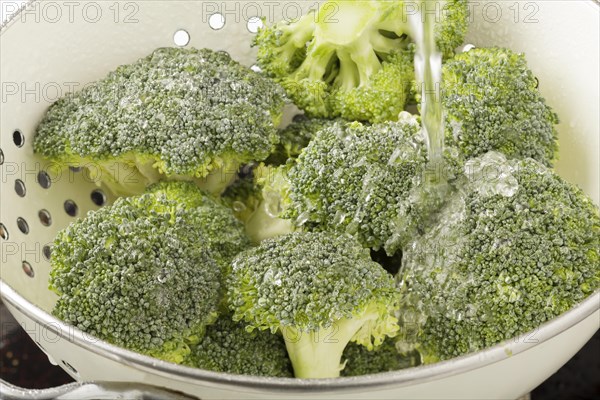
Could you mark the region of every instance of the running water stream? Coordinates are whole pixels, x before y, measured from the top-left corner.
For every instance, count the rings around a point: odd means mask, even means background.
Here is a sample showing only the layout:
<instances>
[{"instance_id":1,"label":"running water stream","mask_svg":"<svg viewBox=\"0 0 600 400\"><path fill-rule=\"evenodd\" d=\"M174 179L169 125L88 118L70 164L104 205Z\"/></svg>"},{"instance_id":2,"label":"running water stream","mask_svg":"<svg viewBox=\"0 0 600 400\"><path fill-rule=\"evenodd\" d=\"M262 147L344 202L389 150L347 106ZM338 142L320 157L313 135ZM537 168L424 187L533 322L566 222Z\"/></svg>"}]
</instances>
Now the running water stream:
<instances>
[{"instance_id":1,"label":"running water stream","mask_svg":"<svg viewBox=\"0 0 600 400\"><path fill-rule=\"evenodd\" d=\"M424 0L419 2L419 11L407 15L413 38L416 44L415 69L418 86L421 92L421 111L422 127L426 140L431 171L439 171L443 161L442 156L444 145L444 121L441 100L441 80L442 58L441 53L437 50L435 42L434 31L437 14L433 12L436 0ZM441 174L427 174L438 183L443 183Z\"/></svg>"}]
</instances>

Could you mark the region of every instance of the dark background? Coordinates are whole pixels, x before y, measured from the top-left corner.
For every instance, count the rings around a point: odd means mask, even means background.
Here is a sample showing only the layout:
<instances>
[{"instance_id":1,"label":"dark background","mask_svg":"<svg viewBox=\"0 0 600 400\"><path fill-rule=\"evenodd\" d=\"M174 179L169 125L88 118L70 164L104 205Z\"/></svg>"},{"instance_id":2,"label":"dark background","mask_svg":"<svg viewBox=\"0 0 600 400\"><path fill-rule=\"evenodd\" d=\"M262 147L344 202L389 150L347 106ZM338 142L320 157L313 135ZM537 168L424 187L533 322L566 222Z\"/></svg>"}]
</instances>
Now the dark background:
<instances>
[{"instance_id":1,"label":"dark background","mask_svg":"<svg viewBox=\"0 0 600 400\"><path fill-rule=\"evenodd\" d=\"M56 386L73 381L60 367L53 366L49 363L46 356L38 348L7 311L5 307L0 302L0 321L2 327L0 341L0 377L5 380L16 385L27 388L43 388ZM532 392L530 400L595 400L600 399L600 331L597 331L591 340L560 370Z\"/></svg>"}]
</instances>

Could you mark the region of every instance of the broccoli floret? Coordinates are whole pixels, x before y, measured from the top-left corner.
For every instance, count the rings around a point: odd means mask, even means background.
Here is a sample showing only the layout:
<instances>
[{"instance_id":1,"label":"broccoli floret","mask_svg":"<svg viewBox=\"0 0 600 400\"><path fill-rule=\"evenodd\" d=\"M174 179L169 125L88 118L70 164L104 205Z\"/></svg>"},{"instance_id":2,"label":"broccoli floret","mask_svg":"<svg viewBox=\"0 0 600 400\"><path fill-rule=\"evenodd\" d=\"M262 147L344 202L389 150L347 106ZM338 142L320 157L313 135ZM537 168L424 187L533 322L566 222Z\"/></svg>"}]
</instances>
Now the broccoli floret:
<instances>
[{"instance_id":1,"label":"broccoli floret","mask_svg":"<svg viewBox=\"0 0 600 400\"><path fill-rule=\"evenodd\" d=\"M434 29L437 48L445 59L453 57L456 49L462 44L468 29L469 15L469 11L468 0L445 0L428 3L426 0L422 4L426 13L431 11L432 8L436 10L436 16ZM434 3L434 8L428 5ZM428 14L429 19L433 14ZM435 8L439 6L439 10Z\"/></svg>"},{"instance_id":2,"label":"broccoli floret","mask_svg":"<svg viewBox=\"0 0 600 400\"><path fill-rule=\"evenodd\" d=\"M63 165L87 167L93 178L104 183L115 193L121 195L140 194L147 185L162 179L195 181L198 185L212 193L220 193L232 179L241 163L266 159L278 139L276 127L282 114L284 92L277 84L232 60L227 53L203 49L161 48L135 63L121 66L105 78L74 94L70 94L52 105L38 127L34 143L34 151L54 162Z\"/></svg>"},{"instance_id":3,"label":"broccoli floret","mask_svg":"<svg viewBox=\"0 0 600 400\"><path fill-rule=\"evenodd\" d=\"M230 316L226 315L221 317L212 325L207 327L204 337L198 344L193 346L191 353L185 364L197 368L211 370L217 372L258 376L293 377L292 368L282 336L265 331L254 330L250 333L246 330L244 324L232 321Z\"/></svg>"},{"instance_id":4,"label":"broccoli floret","mask_svg":"<svg viewBox=\"0 0 600 400\"><path fill-rule=\"evenodd\" d=\"M259 215L255 215L250 219L252 238L264 238L287 232L281 228L273 229L274 221L288 220L288 232L296 227L311 231L320 230L330 230L354 235L363 246L377 250L383 247L388 255L392 255L414 236L438 205L433 196L425 197L428 193L423 183L428 174L446 174L450 180L458 164L448 163L447 169L432 170L428 164L426 144L417 119L404 112L402 121L365 125L358 123L339 123L318 133L293 164L265 170L265 178L260 182L263 186L264 208L272 211ZM448 161L456 161L452 156L452 149L447 149Z\"/></svg>"},{"instance_id":5,"label":"broccoli floret","mask_svg":"<svg viewBox=\"0 0 600 400\"><path fill-rule=\"evenodd\" d=\"M225 207L218 205L193 184L188 182L170 182L152 186L143 195L118 199L114 204L89 213L84 219L78 220L59 233L54 243L51 260L50 287L60 296L52 312L59 318L99 338L120 346L165 360L180 363L189 353L189 346L200 341L206 325L215 321L223 293L222 284L226 267L234 253L248 246L241 225L221 210L228 211Z\"/></svg>"},{"instance_id":6,"label":"broccoli floret","mask_svg":"<svg viewBox=\"0 0 600 400\"><path fill-rule=\"evenodd\" d=\"M393 338L386 338L380 346L370 350L355 343L350 343L344 351L342 359L345 361L345 367L341 372L341 376L355 376L366 375L399 370L420 365L420 357L417 351L411 351L407 354L400 353Z\"/></svg>"},{"instance_id":7,"label":"broccoli floret","mask_svg":"<svg viewBox=\"0 0 600 400\"><path fill-rule=\"evenodd\" d=\"M309 115L317 117L331 117L340 116L346 119L376 122L397 119L404 106L414 80L413 49L411 42L408 11L402 1L332 1L292 22L284 21L261 29L254 40L258 50L258 63L264 72L282 85L291 99ZM437 14L439 21L437 42L441 49L448 54L462 42L467 26L467 0L449 0Z\"/></svg>"},{"instance_id":8,"label":"broccoli floret","mask_svg":"<svg viewBox=\"0 0 600 400\"><path fill-rule=\"evenodd\" d=\"M193 208L198 218L202 223L201 227L196 228L204 237L205 244L209 246L213 252L213 256L220 266L226 271L230 268L230 263L236 255L250 246L250 242L244 231L244 225L236 219L231 209L206 195L194 185L184 182L162 182L153 185L147 189L147 193L163 196L177 201L186 205L186 207Z\"/></svg>"},{"instance_id":9,"label":"broccoli floret","mask_svg":"<svg viewBox=\"0 0 600 400\"><path fill-rule=\"evenodd\" d=\"M398 328L396 319L390 314L397 306L398 294L391 276L376 263L370 260L368 252L348 237L337 237L329 233L296 232L277 238L263 241L259 246L238 255L233 263L233 270L228 280L228 296L234 321L243 321L250 328L282 333L296 378L321 378L336 377L340 374L342 353L347 344L352 341L369 348L380 345L386 336L394 336Z\"/></svg>"},{"instance_id":10,"label":"broccoli floret","mask_svg":"<svg viewBox=\"0 0 600 400\"><path fill-rule=\"evenodd\" d=\"M446 115L446 144L458 147L466 159L479 156L489 151L499 151L511 158L533 158L550 167L557 154L557 133L555 126L559 122L558 117L546 103L537 88L537 80L528 67L524 55L501 48L476 48L459 55L444 64L442 72L444 87L442 102Z\"/></svg>"},{"instance_id":11,"label":"broccoli floret","mask_svg":"<svg viewBox=\"0 0 600 400\"><path fill-rule=\"evenodd\" d=\"M403 295L400 311L401 321L418 328L418 334L403 339L412 343L421 353L426 363L443 360L482 349L531 330L568 310L600 287L600 217L598 209L582 191L566 182L553 172L532 159L507 161L503 154L491 152L467 163L465 169L467 177L440 215L438 224L411 244L404 253L403 266L398 276Z\"/></svg>"},{"instance_id":12,"label":"broccoli floret","mask_svg":"<svg viewBox=\"0 0 600 400\"><path fill-rule=\"evenodd\" d=\"M280 135L280 140L278 145L276 145L275 150L264 162L267 165L277 166L286 164L288 160L296 158L318 132L323 129L332 126L337 120L318 118L313 118L301 114L295 116L291 124L279 131Z\"/></svg>"}]
</instances>

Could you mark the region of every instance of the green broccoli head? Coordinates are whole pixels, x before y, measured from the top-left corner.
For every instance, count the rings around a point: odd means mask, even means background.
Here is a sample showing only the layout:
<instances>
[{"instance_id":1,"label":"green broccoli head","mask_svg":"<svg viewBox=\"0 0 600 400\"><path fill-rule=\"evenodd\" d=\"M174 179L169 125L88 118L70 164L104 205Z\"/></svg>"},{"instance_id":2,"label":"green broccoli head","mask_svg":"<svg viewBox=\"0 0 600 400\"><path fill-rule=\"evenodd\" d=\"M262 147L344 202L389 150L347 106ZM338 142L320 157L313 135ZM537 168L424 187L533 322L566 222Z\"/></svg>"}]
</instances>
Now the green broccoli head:
<instances>
[{"instance_id":1,"label":"green broccoli head","mask_svg":"<svg viewBox=\"0 0 600 400\"><path fill-rule=\"evenodd\" d=\"M437 204L432 196L428 197L422 182L430 174L441 174L451 175L456 166L449 163L447 169L441 166L435 171L428 163L425 141L416 118L404 113L401 121L367 125L359 123L340 123L319 132L294 163L267 171L262 181L264 204L271 211L268 216L289 221L290 228L299 227L305 230L330 230L354 235L362 245L376 250L382 248L391 256L412 238L427 220ZM261 232L260 238L272 237L271 233L286 233L279 230L266 230L272 226L266 217L258 215L249 220L260 222L253 225L253 231ZM452 159L452 149L447 149L448 160Z\"/></svg>"},{"instance_id":2,"label":"green broccoli head","mask_svg":"<svg viewBox=\"0 0 600 400\"><path fill-rule=\"evenodd\" d=\"M292 123L279 131L280 136L280 140L274 151L264 162L267 165L277 166L286 164L290 160L295 159L319 131L331 126L335 124L338 120L325 119L321 118L312 118L300 113L294 117Z\"/></svg>"},{"instance_id":3,"label":"green broccoli head","mask_svg":"<svg viewBox=\"0 0 600 400\"><path fill-rule=\"evenodd\" d=\"M278 139L276 127L282 114L284 92L277 84L232 60L227 53L203 49L161 48L135 63L121 66L105 78L74 94L70 94L52 105L38 127L34 143L34 151L59 164L84 166L93 171L94 178L105 183L117 194L139 194L149 184L162 178L194 180L202 187L214 193L222 191L234 176L240 164L253 160L261 160L267 158Z\"/></svg>"},{"instance_id":4,"label":"green broccoli head","mask_svg":"<svg viewBox=\"0 0 600 400\"><path fill-rule=\"evenodd\" d=\"M403 266L398 276L403 295L400 311L402 324L419 333L403 339L414 344L427 363L447 359L491 346L501 341L527 332L568 310L600 287L600 219L598 208L577 188L569 184L547 168L532 159L507 161L500 153L491 152L468 162L465 168L467 177L456 194L440 214L438 224L411 244L404 253Z\"/></svg>"},{"instance_id":5,"label":"green broccoli head","mask_svg":"<svg viewBox=\"0 0 600 400\"><path fill-rule=\"evenodd\" d=\"M349 238L336 236L329 233L296 232L274 239L265 240L257 247L240 254L233 262L233 271L228 280L228 296L234 320L241 320L250 328L282 333L297 378L323 378L339 376L342 352L348 343L353 341L370 348L381 344L386 336L394 336L398 328L395 319L391 314L397 305L398 295L391 276L376 263L370 260L369 252Z\"/></svg>"},{"instance_id":6,"label":"green broccoli head","mask_svg":"<svg viewBox=\"0 0 600 400\"><path fill-rule=\"evenodd\" d=\"M288 172L290 205L283 216L302 221L309 230L336 230L356 235L361 243L366 247L378 249L384 247L389 254L393 254L410 235L415 222L408 218L411 208L411 192L424 172L427 161L426 147L417 119L409 118L401 122L388 122L369 126L358 123L339 124L332 128L322 131L303 152Z\"/></svg>"},{"instance_id":7,"label":"green broccoli head","mask_svg":"<svg viewBox=\"0 0 600 400\"><path fill-rule=\"evenodd\" d=\"M398 350L396 341L392 338L386 338L381 345L371 350L355 343L350 343L344 351L342 359L345 361L345 367L341 372L341 376L355 376L366 375L399 370L420 365L420 359L419 354L415 351L411 351L406 354L402 353Z\"/></svg>"},{"instance_id":8,"label":"green broccoli head","mask_svg":"<svg viewBox=\"0 0 600 400\"><path fill-rule=\"evenodd\" d=\"M123 347L172 362L181 362L190 351L189 346L198 342L202 336L206 325L214 322L223 293L222 286L225 259L230 258L236 246L244 247L241 227L212 226L216 219L210 214L225 216L193 183L173 182L151 187L148 192L139 196L118 199L114 204L89 213L84 219L78 220L59 233L54 243L51 263L50 286L59 296L53 312L57 317L99 338ZM219 224L234 223L230 217L228 222L215 222ZM218 234L223 236L216 238L211 235Z\"/></svg>"},{"instance_id":9,"label":"green broccoli head","mask_svg":"<svg viewBox=\"0 0 600 400\"><path fill-rule=\"evenodd\" d=\"M291 364L287 354L285 344L282 336L265 331L255 330L249 333L242 323L232 321L229 315L221 316L213 325L207 327L205 335L200 342L192 347L192 351L185 364L198 368L219 372L258 376L293 377Z\"/></svg>"},{"instance_id":10,"label":"green broccoli head","mask_svg":"<svg viewBox=\"0 0 600 400\"><path fill-rule=\"evenodd\" d=\"M557 154L557 133L555 126L558 122L558 117L546 103L537 88L537 80L527 65L525 56L502 48L476 48L458 55L443 65L442 75L444 90L442 101L446 114L446 143L458 147L466 159L479 156L489 151L499 151L511 158L533 158L550 167Z\"/></svg>"},{"instance_id":11,"label":"green broccoli head","mask_svg":"<svg viewBox=\"0 0 600 400\"><path fill-rule=\"evenodd\" d=\"M293 22L283 21L260 30L255 39L255 44L258 48L258 62L263 71L282 85L291 99L309 115L319 117L333 117L340 116L346 119L374 122L397 119L408 97L414 77L409 14L416 12L402 1L330 1ZM435 12L439 23L436 32L438 45L446 55L452 55L455 47L462 43L468 21L466 0L448 0Z\"/></svg>"}]
</instances>

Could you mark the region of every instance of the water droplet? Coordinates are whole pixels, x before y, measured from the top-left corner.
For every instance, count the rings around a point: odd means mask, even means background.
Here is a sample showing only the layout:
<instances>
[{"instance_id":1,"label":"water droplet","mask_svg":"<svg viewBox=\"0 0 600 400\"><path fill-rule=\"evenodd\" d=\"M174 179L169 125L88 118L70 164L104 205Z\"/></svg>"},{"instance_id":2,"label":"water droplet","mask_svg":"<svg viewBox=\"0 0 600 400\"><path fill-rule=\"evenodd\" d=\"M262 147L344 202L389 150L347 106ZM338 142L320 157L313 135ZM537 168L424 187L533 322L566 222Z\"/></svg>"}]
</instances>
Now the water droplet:
<instances>
[{"instance_id":1,"label":"water droplet","mask_svg":"<svg viewBox=\"0 0 600 400\"><path fill-rule=\"evenodd\" d=\"M309 219L310 217L310 213L307 211L305 211L301 213L296 220L296 226L300 227L301 226L305 224Z\"/></svg>"},{"instance_id":2,"label":"water droplet","mask_svg":"<svg viewBox=\"0 0 600 400\"><path fill-rule=\"evenodd\" d=\"M264 194L264 207L266 214L272 218L277 218L282 211L281 200L278 194L273 192L269 192Z\"/></svg>"},{"instance_id":3,"label":"water droplet","mask_svg":"<svg viewBox=\"0 0 600 400\"><path fill-rule=\"evenodd\" d=\"M118 227L118 230L121 235L126 235L130 233L131 233L131 226L128 224L123 224Z\"/></svg>"},{"instance_id":4,"label":"water droplet","mask_svg":"<svg viewBox=\"0 0 600 400\"><path fill-rule=\"evenodd\" d=\"M393 166L401 155L402 154L402 150L400 148L396 148L391 155L388 161L388 165Z\"/></svg>"},{"instance_id":5,"label":"water droplet","mask_svg":"<svg viewBox=\"0 0 600 400\"><path fill-rule=\"evenodd\" d=\"M398 121L401 122L408 122L416 124L418 124L417 120L414 115L409 112L405 111L401 111L398 116Z\"/></svg>"},{"instance_id":6,"label":"water droplet","mask_svg":"<svg viewBox=\"0 0 600 400\"><path fill-rule=\"evenodd\" d=\"M343 223L346 218L346 214L338 210L335 215L333 219L334 226L335 225L339 225L343 224Z\"/></svg>"},{"instance_id":7,"label":"water droplet","mask_svg":"<svg viewBox=\"0 0 600 400\"><path fill-rule=\"evenodd\" d=\"M247 208L245 204L240 201L235 201L232 205L232 209L236 212L240 212L244 211Z\"/></svg>"},{"instance_id":8,"label":"water droplet","mask_svg":"<svg viewBox=\"0 0 600 400\"><path fill-rule=\"evenodd\" d=\"M169 276L169 274L167 270L166 269L162 269L157 278L158 282L161 283L165 283L167 280Z\"/></svg>"},{"instance_id":9,"label":"water droplet","mask_svg":"<svg viewBox=\"0 0 600 400\"><path fill-rule=\"evenodd\" d=\"M467 307L466 316L470 318L474 317L475 316L477 312L477 308L475 305L469 304Z\"/></svg>"},{"instance_id":10,"label":"water droplet","mask_svg":"<svg viewBox=\"0 0 600 400\"><path fill-rule=\"evenodd\" d=\"M518 191L518 182L512 174L514 170L503 154L495 152L489 152L484 155L467 161L465 165L465 174L479 194L483 196L489 196L497 194L507 197L511 197Z\"/></svg>"},{"instance_id":11,"label":"water droplet","mask_svg":"<svg viewBox=\"0 0 600 400\"><path fill-rule=\"evenodd\" d=\"M346 232L350 234L355 234L358 232L359 228L359 221L354 220L348 224L346 228Z\"/></svg>"}]
</instances>

